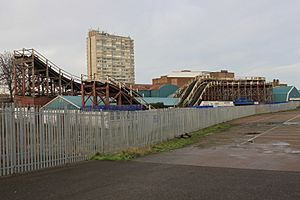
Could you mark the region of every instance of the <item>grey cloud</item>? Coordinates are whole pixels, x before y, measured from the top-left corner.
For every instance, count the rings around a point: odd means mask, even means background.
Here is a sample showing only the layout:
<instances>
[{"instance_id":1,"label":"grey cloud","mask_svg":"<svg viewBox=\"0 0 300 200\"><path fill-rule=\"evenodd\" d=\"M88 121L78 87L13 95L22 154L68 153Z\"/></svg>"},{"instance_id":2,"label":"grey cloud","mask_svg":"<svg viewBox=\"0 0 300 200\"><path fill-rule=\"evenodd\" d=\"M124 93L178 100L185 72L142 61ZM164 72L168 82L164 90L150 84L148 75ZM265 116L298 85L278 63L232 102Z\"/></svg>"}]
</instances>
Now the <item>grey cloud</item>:
<instances>
[{"instance_id":1,"label":"grey cloud","mask_svg":"<svg viewBox=\"0 0 300 200\"><path fill-rule=\"evenodd\" d=\"M86 70L86 48L85 39L89 28L97 28L112 33L131 36L135 41L135 53L137 82L149 83L152 78L180 69L207 70L217 70L225 68L235 71L241 75L261 75L266 76L270 79L279 78L300 88L300 83L295 73L299 73L299 68L284 67L299 63L300 41L299 15L300 2L293 0L282 1L278 0L255 0L251 1L233 0L212 0L208 1L188 0L114 0L110 1L98 0L81 1L63 0L44 1L40 0L13 0L1 2L0 10L0 33L0 51L31 47L35 48L63 68L78 75ZM277 66L283 66L278 70L270 70Z\"/></svg>"}]
</instances>

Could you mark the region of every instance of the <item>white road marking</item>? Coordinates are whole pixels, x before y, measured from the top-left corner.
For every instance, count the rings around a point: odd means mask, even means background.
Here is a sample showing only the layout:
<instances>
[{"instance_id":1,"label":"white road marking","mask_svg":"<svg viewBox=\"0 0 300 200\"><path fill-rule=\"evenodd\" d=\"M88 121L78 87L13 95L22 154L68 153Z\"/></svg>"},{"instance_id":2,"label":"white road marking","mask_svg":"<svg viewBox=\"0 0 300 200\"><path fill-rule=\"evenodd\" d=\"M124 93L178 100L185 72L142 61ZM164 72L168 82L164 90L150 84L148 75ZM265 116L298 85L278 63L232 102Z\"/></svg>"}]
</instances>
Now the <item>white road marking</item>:
<instances>
[{"instance_id":1,"label":"white road marking","mask_svg":"<svg viewBox=\"0 0 300 200\"><path fill-rule=\"evenodd\" d=\"M254 140L255 139L270 132L271 131L284 125L284 124L289 122L299 117L300 117L300 114L296 116L291 118L291 119L288 120L283 123L276 126L255 136L240 144L242 144L242 145L247 143L249 142L253 142Z\"/></svg>"}]
</instances>

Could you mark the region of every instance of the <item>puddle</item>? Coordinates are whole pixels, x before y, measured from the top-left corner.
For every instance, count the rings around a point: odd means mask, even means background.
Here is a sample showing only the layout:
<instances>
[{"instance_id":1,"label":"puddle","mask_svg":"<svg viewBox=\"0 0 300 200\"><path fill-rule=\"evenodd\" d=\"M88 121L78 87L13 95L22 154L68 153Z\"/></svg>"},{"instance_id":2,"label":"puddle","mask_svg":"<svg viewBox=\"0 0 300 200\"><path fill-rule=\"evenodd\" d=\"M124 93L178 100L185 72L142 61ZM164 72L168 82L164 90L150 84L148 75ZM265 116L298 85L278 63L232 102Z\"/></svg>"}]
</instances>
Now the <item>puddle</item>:
<instances>
[{"instance_id":1,"label":"puddle","mask_svg":"<svg viewBox=\"0 0 300 200\"><path fill-rule=\"evenodd\" d=\"M272 154L274 152L270 150L266 150L268 151L265 151L262 153L267 154Z\"/></svg>"},{"instance_id":2,"label":"puddle","mask_svg":"<svg viewBox=\"0 0 300 200\"><path fill-rule=\"evenodd\" d=\"M288 146L291 144L284 142L279 142L275 143L272 143L273 146Z\"/></svg>"},{"instance_id":3,"label":"puddle","mask_svg":"<svg viewBox=\"0 0 300 200\"><path fill-rule=\"evenodd\" d=\"M286 148L284 151L284 153L287 153L289 154L294 151L290 148Z\"/></svg>"},{"instance_id":4,"label":"puddle","mask_svg":"<svg viewBox=\"0 0 300 200\"><path fill-rule=\"evenodd\" d=\"M286 125L298 125L300 123L298 122L286 122L282 124Z\"/></svg>"},{"instance_id":5,"label":"puddle","mask_svg":"<svg viewBox=\"0 0 300 200\"><path fill-rule=\"evenodd\" d=\"M291 154L300 154L300 151L298 150L294 150L289 152Z\"/></svg>"},{"instance_id":6,"label":"puddle","mask_svg":"<svg viewBox=\"0 0 300 200\"><path fill-rule=\"evenodd\" d=\"M283 123L281 122L268 122L265 124L270 125L275 125Z\"/></svg>"},{"instance_id":7,"label":"puddle","mask_svg":"<svg viewBox=\"0 0 300 200\"><path fill-rule=\"evenodd\" d=\"M236 154L229 154L230 157L233 157L239 159L247 159L247 157L242 155Z\"/></svg>"}]
</instances>

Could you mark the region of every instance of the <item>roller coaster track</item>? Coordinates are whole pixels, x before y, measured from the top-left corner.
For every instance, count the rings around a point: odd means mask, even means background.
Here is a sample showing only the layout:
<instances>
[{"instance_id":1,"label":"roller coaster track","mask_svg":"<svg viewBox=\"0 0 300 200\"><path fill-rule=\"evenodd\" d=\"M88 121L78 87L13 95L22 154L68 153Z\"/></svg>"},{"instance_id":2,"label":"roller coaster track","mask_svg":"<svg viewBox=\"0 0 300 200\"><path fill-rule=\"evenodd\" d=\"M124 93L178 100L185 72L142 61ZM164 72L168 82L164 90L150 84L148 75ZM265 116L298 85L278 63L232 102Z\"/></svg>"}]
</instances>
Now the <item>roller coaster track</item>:
<instances>
[{"instance_id":1,"label":"roller coaster track","mask_svg":"<svg viewBox=\"0 0 300 200\"><path fill-rule=\"evenodd\" d=\"M141 97L139 94L131 89L126 85L110 77L108 77L106 82L102 82L83 76L79 77L68 72L59 67L34 49L14 50L14 88L15 100L24 104L34 104L41 105L46 103L58 95L70 95L75 96L82 95L82 105L85 106L86 100L92 98L94 107L98 105L102 102L106 105L110 105L111 103L115 103L118 105L125 105L140 104L147 106L146 102L136 100L135 97Z\"/></svg>"},{"instance_id":2,"label":"roller coaster track","mask_svg":"<svg viewBox=\"0 0 300 200\"><path fill-rule=\"evenodd\" d=\"M233 101L241 97L244 97L256 101L260 103L266 103L271 102L272 92L272 83L266 83L264 79L254 79L256 78L248 79L223 79L196 77L196 78L176 92L175 96L181 99L178 105L180 107L184 107L199 106L202 101Z\"/></svg>"}]
</instances>

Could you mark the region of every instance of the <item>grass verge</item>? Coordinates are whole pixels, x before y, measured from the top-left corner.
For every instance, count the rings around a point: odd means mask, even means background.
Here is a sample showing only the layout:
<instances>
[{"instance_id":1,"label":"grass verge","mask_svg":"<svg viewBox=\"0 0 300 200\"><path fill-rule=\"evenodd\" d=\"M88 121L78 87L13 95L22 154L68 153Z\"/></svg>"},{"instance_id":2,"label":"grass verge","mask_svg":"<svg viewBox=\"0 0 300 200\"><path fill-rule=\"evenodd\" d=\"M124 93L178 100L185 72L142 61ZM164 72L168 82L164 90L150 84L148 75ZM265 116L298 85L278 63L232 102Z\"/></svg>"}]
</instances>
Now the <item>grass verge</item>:
<instances>
[{"instance_id":1,"label":"grass verge","mask_svg":"<svg viewBox=\"0 0 300 200\"><path fill-rule=\"evenodd\" d=\"M232 126L231 125L227 123L223 123L221 124L215 125L207 128L196 131L190 134L191 136L192 137L182 138L175 138L161 143L146 147L140 148L130 148L119 153L111 154L103 154L97 153L90 159L93 160L107 160L111 161L128 160L147 155L156 153L169 151L180 148L185 147L189 145L195 144L200 141L200 139L208 135L224 131L230 128Z\"/></svg>"}]
</instances>

